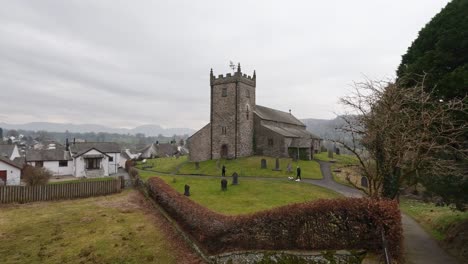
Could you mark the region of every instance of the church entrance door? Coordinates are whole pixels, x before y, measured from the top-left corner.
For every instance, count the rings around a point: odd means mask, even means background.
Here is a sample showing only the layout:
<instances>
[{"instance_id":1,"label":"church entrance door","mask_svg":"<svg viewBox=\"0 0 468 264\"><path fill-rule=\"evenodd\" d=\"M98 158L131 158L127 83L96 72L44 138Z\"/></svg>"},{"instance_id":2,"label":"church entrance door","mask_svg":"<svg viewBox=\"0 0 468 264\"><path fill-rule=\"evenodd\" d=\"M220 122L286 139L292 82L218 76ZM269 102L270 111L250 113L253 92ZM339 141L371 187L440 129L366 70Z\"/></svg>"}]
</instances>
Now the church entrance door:
<instances>
[{"instance_id":1,"label":"church entrance door","mask_svg":"<svg viewBox=\"0 0 468 264\"><path fill-rule=\"evenodd\" d=\"M226 144L225 144L221 146L221 158L222 158L226 159L228 156L228 148Z\"/></svg>"}]
</instances>

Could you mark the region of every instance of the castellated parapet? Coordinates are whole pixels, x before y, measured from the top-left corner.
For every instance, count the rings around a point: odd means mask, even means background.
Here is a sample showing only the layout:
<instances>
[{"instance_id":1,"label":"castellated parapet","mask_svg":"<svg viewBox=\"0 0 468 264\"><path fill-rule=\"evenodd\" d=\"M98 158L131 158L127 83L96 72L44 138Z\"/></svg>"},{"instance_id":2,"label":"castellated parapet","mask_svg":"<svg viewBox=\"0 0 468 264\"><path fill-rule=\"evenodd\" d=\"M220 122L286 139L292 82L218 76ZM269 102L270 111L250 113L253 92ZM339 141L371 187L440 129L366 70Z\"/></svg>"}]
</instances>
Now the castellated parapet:
<instances>
[{"instance_id":1,"label":"castellated parapet","mask_svg":"<svg viewBox=\"0 0 468 264\"><path fill-rule=\"evenodd\" d=\"M256 74L254 70L253 76L248 75L240 72L240 67L238 67L238 71L233 74L229 73L228 72L225 76L222 74L218 75L217 77L213 75L213 71L211 69L210 76L210 84L211 86L216 85L230 83L241 82L254 87L256 86Z\"/></svg>"}]
</instances>

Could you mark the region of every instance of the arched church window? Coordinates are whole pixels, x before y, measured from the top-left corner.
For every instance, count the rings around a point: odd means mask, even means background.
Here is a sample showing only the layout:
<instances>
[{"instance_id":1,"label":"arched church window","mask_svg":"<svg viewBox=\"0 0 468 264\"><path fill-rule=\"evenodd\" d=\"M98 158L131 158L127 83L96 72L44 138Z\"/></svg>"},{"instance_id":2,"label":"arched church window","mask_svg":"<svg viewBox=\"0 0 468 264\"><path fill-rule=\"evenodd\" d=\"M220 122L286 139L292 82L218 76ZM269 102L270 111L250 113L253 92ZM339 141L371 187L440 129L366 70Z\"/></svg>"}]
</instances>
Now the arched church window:
<instances>
[{"instance_id":1,"label":"arched church window","mask_svg":"<svg viewBox=\"0 0 468 264\"><path fill-rule=\"evenodd\" d=\"M246 119L249 120L249 107L247 104L246 111Z\"/></svg>"},{"instance_id":2,"label":"arched church window","mask_svg":"<svg viewBox=\"0 0 468 264\"><path fill-rule=\"evenodd\" d=\"M224 87L222 89L222 97L227 97L227 89L228 88Z\"/></svg>"}]
</instances>

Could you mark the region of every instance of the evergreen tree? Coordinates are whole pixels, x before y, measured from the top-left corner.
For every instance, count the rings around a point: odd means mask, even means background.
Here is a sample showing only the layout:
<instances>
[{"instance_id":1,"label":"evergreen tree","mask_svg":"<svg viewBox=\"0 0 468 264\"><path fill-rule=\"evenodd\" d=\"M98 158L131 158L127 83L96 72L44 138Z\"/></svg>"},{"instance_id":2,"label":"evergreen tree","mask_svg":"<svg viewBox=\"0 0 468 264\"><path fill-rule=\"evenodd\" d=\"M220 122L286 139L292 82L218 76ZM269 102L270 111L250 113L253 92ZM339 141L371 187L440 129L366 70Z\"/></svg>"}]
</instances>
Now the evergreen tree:
<instances>
[{"instance_id":1,"label":"evergreen tree","mask_svg":"<svg viewBox=\"0 0 468 264\"><path fill-rule=\"evenodd\" d=\"M402 60L397 71L397 76L400 83L407 87L411 87L421 81L422 75L426 74L425 84L427 89L433 91L436 97L442 99L449 100L453 98L462 98L467 94L468 88L468 0L454 0L449 3L420 31L418 36L409 48L406 54L402 56Z\"/></svg>"}]
</instances>

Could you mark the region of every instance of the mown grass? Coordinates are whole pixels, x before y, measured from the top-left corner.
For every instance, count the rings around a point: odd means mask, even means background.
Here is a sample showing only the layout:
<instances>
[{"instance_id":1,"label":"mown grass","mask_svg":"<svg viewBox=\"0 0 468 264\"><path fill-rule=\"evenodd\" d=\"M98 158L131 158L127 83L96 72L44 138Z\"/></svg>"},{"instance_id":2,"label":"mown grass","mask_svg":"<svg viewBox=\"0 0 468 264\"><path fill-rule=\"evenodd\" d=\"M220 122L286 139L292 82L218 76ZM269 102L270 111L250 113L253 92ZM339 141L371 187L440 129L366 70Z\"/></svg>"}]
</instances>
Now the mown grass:
<instances>
[{"instance_id":1,"label":"mown grass","mask_svg":"<svg viewBox=\"0 0 468 264\"><path fill-rule=\"evenodd\" d=\"M161 231L138 206L132 206L128 197L132 191L126 191L122 193L109 196L57 202L43 202L20 205L3 205L0 209L0 263L4 264L11 263L153 263L177 263L173 248L168 243L166 238Z\"/></svg>"},{"instance_id":2,"label":"mown grass","mask_svg":"<svg viewBox=\"0 0 468 264\"><path fill-rule=\"evenodd\" d=\"M199 169L196 169L195 162L187 162L179 169L179 174L192 174L218 176L221 176L221 168L224 164L226 167L226 175L232 175L235 171L241 176L272 177L287 178L287 177L296 175L296 169L298 165L301 167L301 174L302 178L317 179L322 179L322 177L319 164L315 161L305 161L301 160L297 162L292 161L290 158L280 158L280 171L274 171L276 158L261 156L252 156L250 157L246 157L230 160L208 160L199 163ZM266 158L267 164L267 169L261 169L261 160ZM292 171L287 173L287 168L288 164L291 164Z\"/></svg>"},{"instance_id":3,"label":"mown grass","mask_svg":"<svg viewBox=\"0 0 468 264\"><path fill-rule=\"evenodd\" d=\"M322 152L320 153L314 154L314 159L317 159L323 161L329 161L333 160L337 163L343 165L351 165L358 164L358 162L357 158L353 155L342 154L340 155L333 154L333 158L329 158L328 156L328 152Z\"/></svg>"},{"instance_id":4,"label":"mown grass","mask_svg":"<svg viewBox=\"0 0 468 264\"><path fill-rule=\"evenodd\" d=\"M47 183L49 184L62 184L69 183L86 182L103 181L108 181L116 179L115 177L101 177L97 178L92 178L80 179L78 178L74 180L57 181L49 182Z\"/></svg>"},{"instance_id":5,"label":"mown grass","mask_svg":"<svg viewBox=\"0 0 468 264\"><path fill-rule=\"evenodd\" d=\"M447 231L450 227L455 225L463 221L468 221L468 211L466 212L454 211L447 206L443 207L438 207L431 203L425 203L421 201L408 199L400 199L400 207L403 212L410 216L423 226L422 227L432 235L435 239L440 240L444 239Z\"/></svg>"},{"instance_id":6,"label":"mown grass","mask_svg":"<svg viewBox=\"0 0 468 264\"><path fill-rule=\"evenodd\" d=\"M305 184L293 181L250 179L246 177L239 177L239 185L231 185L231 178L227 178L229 183L227 191L221 191L220 178L206 178L191 176L165 176L160 177L179 192L183 194L185 183L190 186L191 199L204 206L214 211L224 214L230 215L245 214L268 209L293 203L297 203L319 199L328 199L340 197L338 193L324 188L309 184Z\"/></svg>"},{"instance_id":7,"label":"mown grass","mask_svg":"<svg viewBox=\"0 0 468 264\"><path fill-rule=\"evenodd\" d=\"M173 157L168 157L151 159L147 159L145 164L141 162L143 161L138 161L136 167L140 169L143 169L143 167L150 167L144 169L146 170L152 171L156 172L169 173L175 173L177 172L177 168L187 161L187 156L180 156L179 158Z\"/></svg>"}]
</instances>

